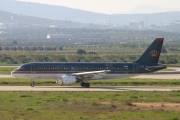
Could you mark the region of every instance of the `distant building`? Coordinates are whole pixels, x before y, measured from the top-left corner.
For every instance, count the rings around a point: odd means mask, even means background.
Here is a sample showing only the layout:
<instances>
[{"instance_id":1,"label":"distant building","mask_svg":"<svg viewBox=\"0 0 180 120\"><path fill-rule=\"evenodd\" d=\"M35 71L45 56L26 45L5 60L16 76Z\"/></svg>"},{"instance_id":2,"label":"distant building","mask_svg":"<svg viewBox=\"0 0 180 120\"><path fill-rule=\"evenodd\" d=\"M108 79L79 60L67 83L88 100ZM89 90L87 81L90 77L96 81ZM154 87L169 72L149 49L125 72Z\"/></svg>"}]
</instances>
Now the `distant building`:
<instances>
[{"instance_id":1,"label":"distant building","mask_svg":"<svg viewBox=\"0 0 180 120\"><path fill-rule=\"evenodd\" d=\"M78 45L84 44L81 42L76 42L73 44Z\"/></svg>"},{"instance_id":2,"label":"distant building","mask_svg":"<svg viewBox=\"0 0 180 120\"><path fill-rule=\"evenodd\" d=\"M66 34L48 34L47 37L47 39L68 39L68 40L73 38L72 35Z\"/></svg>"},{"instance_id":3,"label":"distant building","mask_svg":"<svg viewBox=\"0 0 180 120\"><path fill-rule=\"evenodd\" d=\"M130 27L135 28L144 28L144 21L139 21L141 22L130 22L129 25Z\"/></svg>"},{"instance_id":4,"label":"distant building","mask_svg":"<svg viewBox=\"0 0 180 120\"><path fill-rule=\"evenodd\" d=\"M14 23L0 23L0 29L8 29L15 28L19 27L18 24Z\"/></svg>"},{"instance_id":5,"label":"distant building","mask_svg":"<svg viewBox=\"0 0 180 120\"><path fill-rule=\"evenodd\" d=\"M2 23L0 23L0 29L5 29L5 25Z\"/></svg>"},{"instance_id":6,"label":"distant building","mask_svg":"<svg viewBox=\"0 0 180 120\"><path fill-rule=\"evenodd\" d=\"M177 20L173 22L172 21L171 25L180 25L180 20Z\"/></svg>"},{"instance_id":7,"label":"distant building","mask_svg":"<svg viewBox=\"0 0 180 120\"><path fill-rule=\"evenodd\" d=\"M118 42L121 44L126 44L128 42Z\"/></svg>"},{"instance_id":8,"label":"distant building","mask_svg":"<svg viewBox=\"0 0 180 120\"><path fill-rule=\"evenodd\" d=\"M2 31L0 31L0 34L6 34L6 32Z\"/></svg>"}]
</instances>

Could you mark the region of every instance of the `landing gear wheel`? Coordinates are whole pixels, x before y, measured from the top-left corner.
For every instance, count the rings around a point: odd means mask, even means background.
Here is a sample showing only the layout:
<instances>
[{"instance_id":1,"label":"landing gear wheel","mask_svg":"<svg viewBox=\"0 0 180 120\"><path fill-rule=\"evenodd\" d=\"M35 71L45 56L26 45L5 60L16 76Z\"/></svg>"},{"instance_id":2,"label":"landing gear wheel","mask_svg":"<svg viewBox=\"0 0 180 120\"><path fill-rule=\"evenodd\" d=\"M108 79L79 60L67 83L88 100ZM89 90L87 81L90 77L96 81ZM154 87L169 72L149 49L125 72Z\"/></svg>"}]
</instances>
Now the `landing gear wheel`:
<instances>
[{"instance_id":1,"label":"landing gear wheel","mask_svg":"<svg viewBox=\"0 0 180 120\"><path fill-rule=\"evenodd\" d=\"M85 87L88 88L90 87L90 84L89 83L85 83Z\"/></svg>"},{"instance_id":2,"label":"landing gear wheel","mask_svg":"<svg viewBox=\"0 0 180 120\"><path fill-rule=\"evenodd\" d=\"M81 84L82 87L85 87L85 84L87 83L83 82Z\"/></svg>"},{"instance_id":3,"label":"landing gear wheel","mask_svg":"<svg viewBox=\"0 0 180 120\"><path fill-rule=\"evenodd\" d=\"M32 81L31 86L32 87L34 87L34 81Z\"/></svg>"}]
</instances>

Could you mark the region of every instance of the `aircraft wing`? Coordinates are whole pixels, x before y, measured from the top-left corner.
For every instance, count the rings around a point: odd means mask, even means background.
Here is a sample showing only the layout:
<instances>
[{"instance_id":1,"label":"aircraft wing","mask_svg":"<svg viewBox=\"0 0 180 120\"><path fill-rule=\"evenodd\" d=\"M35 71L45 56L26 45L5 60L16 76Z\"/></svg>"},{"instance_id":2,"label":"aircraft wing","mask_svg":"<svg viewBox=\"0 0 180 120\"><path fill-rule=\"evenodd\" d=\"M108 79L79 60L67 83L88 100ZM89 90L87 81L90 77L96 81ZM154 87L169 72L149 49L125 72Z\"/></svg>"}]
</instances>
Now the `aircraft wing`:
<instances>
[{"instance_id":1,"label":"aircraft wing","mask_svg":"<svg viewBox=\"0 0 180 120\"><path fill-rule=\"evenodd\" d=\"M83 75L89 75L94 74L92 75L97 74L110 72L110 70L102 70L100 71L94 71L86 72L74 73L70 74L76 76Z\"/></svg>"},{"instance_id":2,"label":"aircraft wing","mask_svg":"<svg viewBox=\"0 0 180 120\"><path fill-rule=\"evenodd\" d=\"M77 73L73 73L70 75L77 76L77 78L82 79L92 78L94 75L99 74L104 74L108 72L110 72L110 70L99 70L101 71L97 71L83 72Z\"/></svg>"}]
</instances>

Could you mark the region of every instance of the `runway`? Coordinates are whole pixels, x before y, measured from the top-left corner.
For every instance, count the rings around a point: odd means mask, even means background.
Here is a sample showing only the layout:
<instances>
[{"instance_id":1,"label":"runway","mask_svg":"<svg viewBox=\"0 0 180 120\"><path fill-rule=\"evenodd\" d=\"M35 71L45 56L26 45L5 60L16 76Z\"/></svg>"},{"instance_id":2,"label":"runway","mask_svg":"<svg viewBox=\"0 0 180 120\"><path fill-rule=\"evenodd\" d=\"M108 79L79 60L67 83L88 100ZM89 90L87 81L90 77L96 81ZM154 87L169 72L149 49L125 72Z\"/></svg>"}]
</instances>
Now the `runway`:
<instances>
[{"instance_id":1,"label":"runway","mask_svg":"<svg viewBox=\"0 0 180 120\"><path fill-rule=\"evenodd\" d=\"M179 80L180 78L180 74L167 74L163 73L165 74L144 74L133 77L130 78L134 78L145 79L172 79L173 80L174 79Z\"/></svg>"},{"instance_id":2,"label":"runway","mask_svg":"<svg viewBox=\"0 0 180 120\"><path fill-rule=\"evenodd\" d=\"M153 87L147 86L107 86L106 87L98 86L100 87L96 86L97 87L84 88L77 86L37 86L33 87L27 86L0 86L0 91L180 91L180 87L162 87L156 86L158 87L154 86Z\"/></svg>"}]
</instances>

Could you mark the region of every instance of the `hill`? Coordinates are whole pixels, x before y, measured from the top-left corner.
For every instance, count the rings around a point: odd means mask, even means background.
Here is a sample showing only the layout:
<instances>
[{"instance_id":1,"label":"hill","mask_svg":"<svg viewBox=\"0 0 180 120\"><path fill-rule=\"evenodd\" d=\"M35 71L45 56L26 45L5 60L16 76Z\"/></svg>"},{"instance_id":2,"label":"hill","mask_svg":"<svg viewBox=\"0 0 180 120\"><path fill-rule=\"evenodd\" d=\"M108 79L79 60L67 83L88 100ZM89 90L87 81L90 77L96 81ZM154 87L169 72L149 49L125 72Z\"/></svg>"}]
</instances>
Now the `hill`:
<instances>
[{"instance_id":1,"label":"hill","mask_svg":"<svg viewBox=\"0 0 180 120\"><path fill-rule=\"evenodd\" d=\"M65 28L91 28L96 27L101 28L106 26L100 26L92 24L85 23L81 23L69 21L57 20L42 18L34 17L20 14L16 14L4 11L1 11L0 9L0 21L1 25L0 23L0 28L6 28L12 26L13 28L17 27L16 28L28 27L32 28L36 27L34 28L42 27L40 28L44 27L42 28L49 27L54 27L58 28L56 27Z\"/></svg>"},{"instance_id":2,"label":"hill","mask_svg":"<svg viewBox=\"0 0 180 120\"><path fill-rule=\"evenodd\" d=\"M32 16L42 18L46 18L56 20L71 21L75 22L88 23L98 24L113 25L129 25L130 22L137 22L144 21L144 23L148 26L152 25L157 25L161 26L164 25L168 25L172 22L180 19L180 12L168 12L162 13L142 14L120 14L110 15L98 13L94 13L92 12L75 9L70 8L61 6L56 6L43 4L35 3L22 2L14 0L1 0L0 9L1 10L7 11L12 13L25 15L30 16Z\"/></svg>"}]
</instances>

